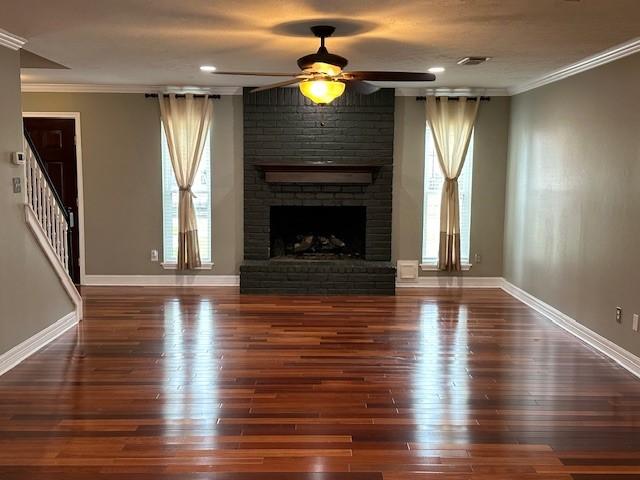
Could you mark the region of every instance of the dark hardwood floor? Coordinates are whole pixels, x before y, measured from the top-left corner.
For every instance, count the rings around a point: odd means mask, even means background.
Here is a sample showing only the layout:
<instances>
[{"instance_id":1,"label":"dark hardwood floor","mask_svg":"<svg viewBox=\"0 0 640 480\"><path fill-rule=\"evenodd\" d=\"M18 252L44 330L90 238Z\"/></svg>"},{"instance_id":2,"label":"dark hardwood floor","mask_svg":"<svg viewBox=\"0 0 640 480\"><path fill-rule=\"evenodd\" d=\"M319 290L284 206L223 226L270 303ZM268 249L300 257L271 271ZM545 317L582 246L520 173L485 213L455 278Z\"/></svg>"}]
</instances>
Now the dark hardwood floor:
<instances>
[{"instance_id":1,"label":"dark hardwood floor","mask_svg":"<svg viewBox=\"0 0 640 480\"><path fill-rule=\"evenodd\" d=\"M187 480L192 479L261 480L576 479L640 479L640 381L500 290L403 290L395 297L274 297L240 296L235 289L84 288L85 321L0 378L0 480Z\"/></svg>"}]
</instances>

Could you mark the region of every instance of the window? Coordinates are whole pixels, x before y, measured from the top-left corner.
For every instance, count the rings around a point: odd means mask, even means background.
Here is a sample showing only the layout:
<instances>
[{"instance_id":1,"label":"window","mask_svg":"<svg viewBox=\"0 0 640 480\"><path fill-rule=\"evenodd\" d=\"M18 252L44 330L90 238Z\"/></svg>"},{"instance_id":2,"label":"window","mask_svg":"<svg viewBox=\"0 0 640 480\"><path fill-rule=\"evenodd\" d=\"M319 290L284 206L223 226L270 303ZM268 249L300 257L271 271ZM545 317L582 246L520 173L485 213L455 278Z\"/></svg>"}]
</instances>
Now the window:
<instances>
[{"instance_id":1,"label":"window","mask_svg":"<svg viewBox=\"0 0 640 480\"><path fill-rule=\"evenodd\" d=\"M437 265L438 258L440 229L440 212L442 187L444 180L439 164L431 130L427 125L425 145L424 194L423 217L423 231L422 264ZM469 264L470 244L471 204L474 133L471 138L462 172L458 180L460 217L460 235L462 264Z\"/></svg>"},{"instance_id":2,"label":"window","mask_svg":"<svg viewBox=\"0 0 640 480\"><path fill-rule=\"evenodd\" d=\"M164 263L169 265L177 263L178 217L178 203L179 191L173 171L166 136L163 128L161 126L162 156L163 212L163 253ZM211 263L211 149L209 132L206 139L202 157L192 189L197 221L200 253L202 264Z\"/></svg>"}]
</instances>

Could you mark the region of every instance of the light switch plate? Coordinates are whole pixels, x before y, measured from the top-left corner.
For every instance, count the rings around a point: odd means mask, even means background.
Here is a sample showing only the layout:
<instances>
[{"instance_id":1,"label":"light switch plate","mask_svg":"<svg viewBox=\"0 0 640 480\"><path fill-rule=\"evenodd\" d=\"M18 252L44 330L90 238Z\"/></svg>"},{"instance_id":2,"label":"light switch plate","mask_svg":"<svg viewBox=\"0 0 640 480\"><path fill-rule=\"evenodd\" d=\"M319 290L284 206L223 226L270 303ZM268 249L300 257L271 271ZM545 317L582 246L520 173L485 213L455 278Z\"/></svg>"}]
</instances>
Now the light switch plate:
<instances>
[{"instance_id":1,"label":"light switch plate","mask_svg":"<svg viewBox=\"0 0 640 480\"><path fill-rule=\"evenodd\" d=\"M637 332L639 331L639 316L638 314L634 314L633 317L632 329Z\"/></svg>"}]
</instances>

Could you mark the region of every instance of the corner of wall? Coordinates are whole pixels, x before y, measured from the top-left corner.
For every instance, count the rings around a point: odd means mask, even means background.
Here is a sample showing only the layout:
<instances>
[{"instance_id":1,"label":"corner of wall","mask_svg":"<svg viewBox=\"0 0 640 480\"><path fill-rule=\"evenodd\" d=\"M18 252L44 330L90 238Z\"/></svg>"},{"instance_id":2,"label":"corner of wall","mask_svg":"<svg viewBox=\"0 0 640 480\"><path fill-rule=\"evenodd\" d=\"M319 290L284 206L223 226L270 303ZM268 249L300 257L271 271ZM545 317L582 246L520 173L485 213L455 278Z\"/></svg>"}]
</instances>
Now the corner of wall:
<instances>
[{"instance_id":1,"label":"corner of wall","mask_svg":"<svg viewBox=\"0 0 640 480\"><path fill-rule=\"evenodd\" d=\"M8 162L11 152L22 151L22 124L19 52L0 47L0 104L4 107L0 119L0 216L3 222L3 233L0 237L0 252L2 268L0 274L0 353L6 352L27 339L35 335L75 310L75 306L63 288L33 236L25 220L23 195L13 192L11 178L19 177L24 183L23 169Z\"/></svg>"}]
</instances>

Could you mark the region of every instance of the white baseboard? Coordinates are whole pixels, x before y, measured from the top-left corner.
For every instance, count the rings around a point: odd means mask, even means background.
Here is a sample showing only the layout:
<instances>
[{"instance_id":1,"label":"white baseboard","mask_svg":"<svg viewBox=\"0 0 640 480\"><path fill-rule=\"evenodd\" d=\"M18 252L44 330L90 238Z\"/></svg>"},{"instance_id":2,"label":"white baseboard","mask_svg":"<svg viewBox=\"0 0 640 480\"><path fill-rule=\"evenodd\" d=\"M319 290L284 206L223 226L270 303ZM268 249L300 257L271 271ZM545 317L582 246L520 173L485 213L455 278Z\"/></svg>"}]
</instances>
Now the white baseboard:
<instances>
[{"instance_id":1,"label":"white baseboard","mask_svg":"<svg viewBox=\"0 0 640 480\"><path fill-rule=\"evenodd\" d=\"M71 328L78 324L78 318L75 311L66 315L54 323L13 348L0 356L0 375L5 373L42 348Z\"/></svg>"},{"instance_id":2,"label":"white baseboard","mask_svg":"<svg viewBox=\"0 0 640 480\"><path fill-rule=\"evenodd\" d=\"M501 277L473 277L461 275L457 276L443 275L429 276L418 277L417 280L407 281L396 281L396 288L502 288L503 280Z\"/></svg>"},{"instance_id":3,"label":"white baseboard","mask_svg":"<svg viewBox=\"0 0 640 480\"><path fill-rule=\"evenodd\" d=\"M504 279L503 280L503 290L533 309L545 316L557 325L597 350L614 361L634 375L640 378L640 358L586 327L567 315Z\"/></svg>"},{"instance_id":4,"label":"white baseboard","mask_svg":"<svg viewBox=\"0 0 640 480\"><path fill-rule=\"evenodd\" d=\"M85 275L84 285L91 286L182 286L186 287L191 286L239 286L239 275L175 275L167 274L165 275Z\"/></svg>"}]
</instances>

